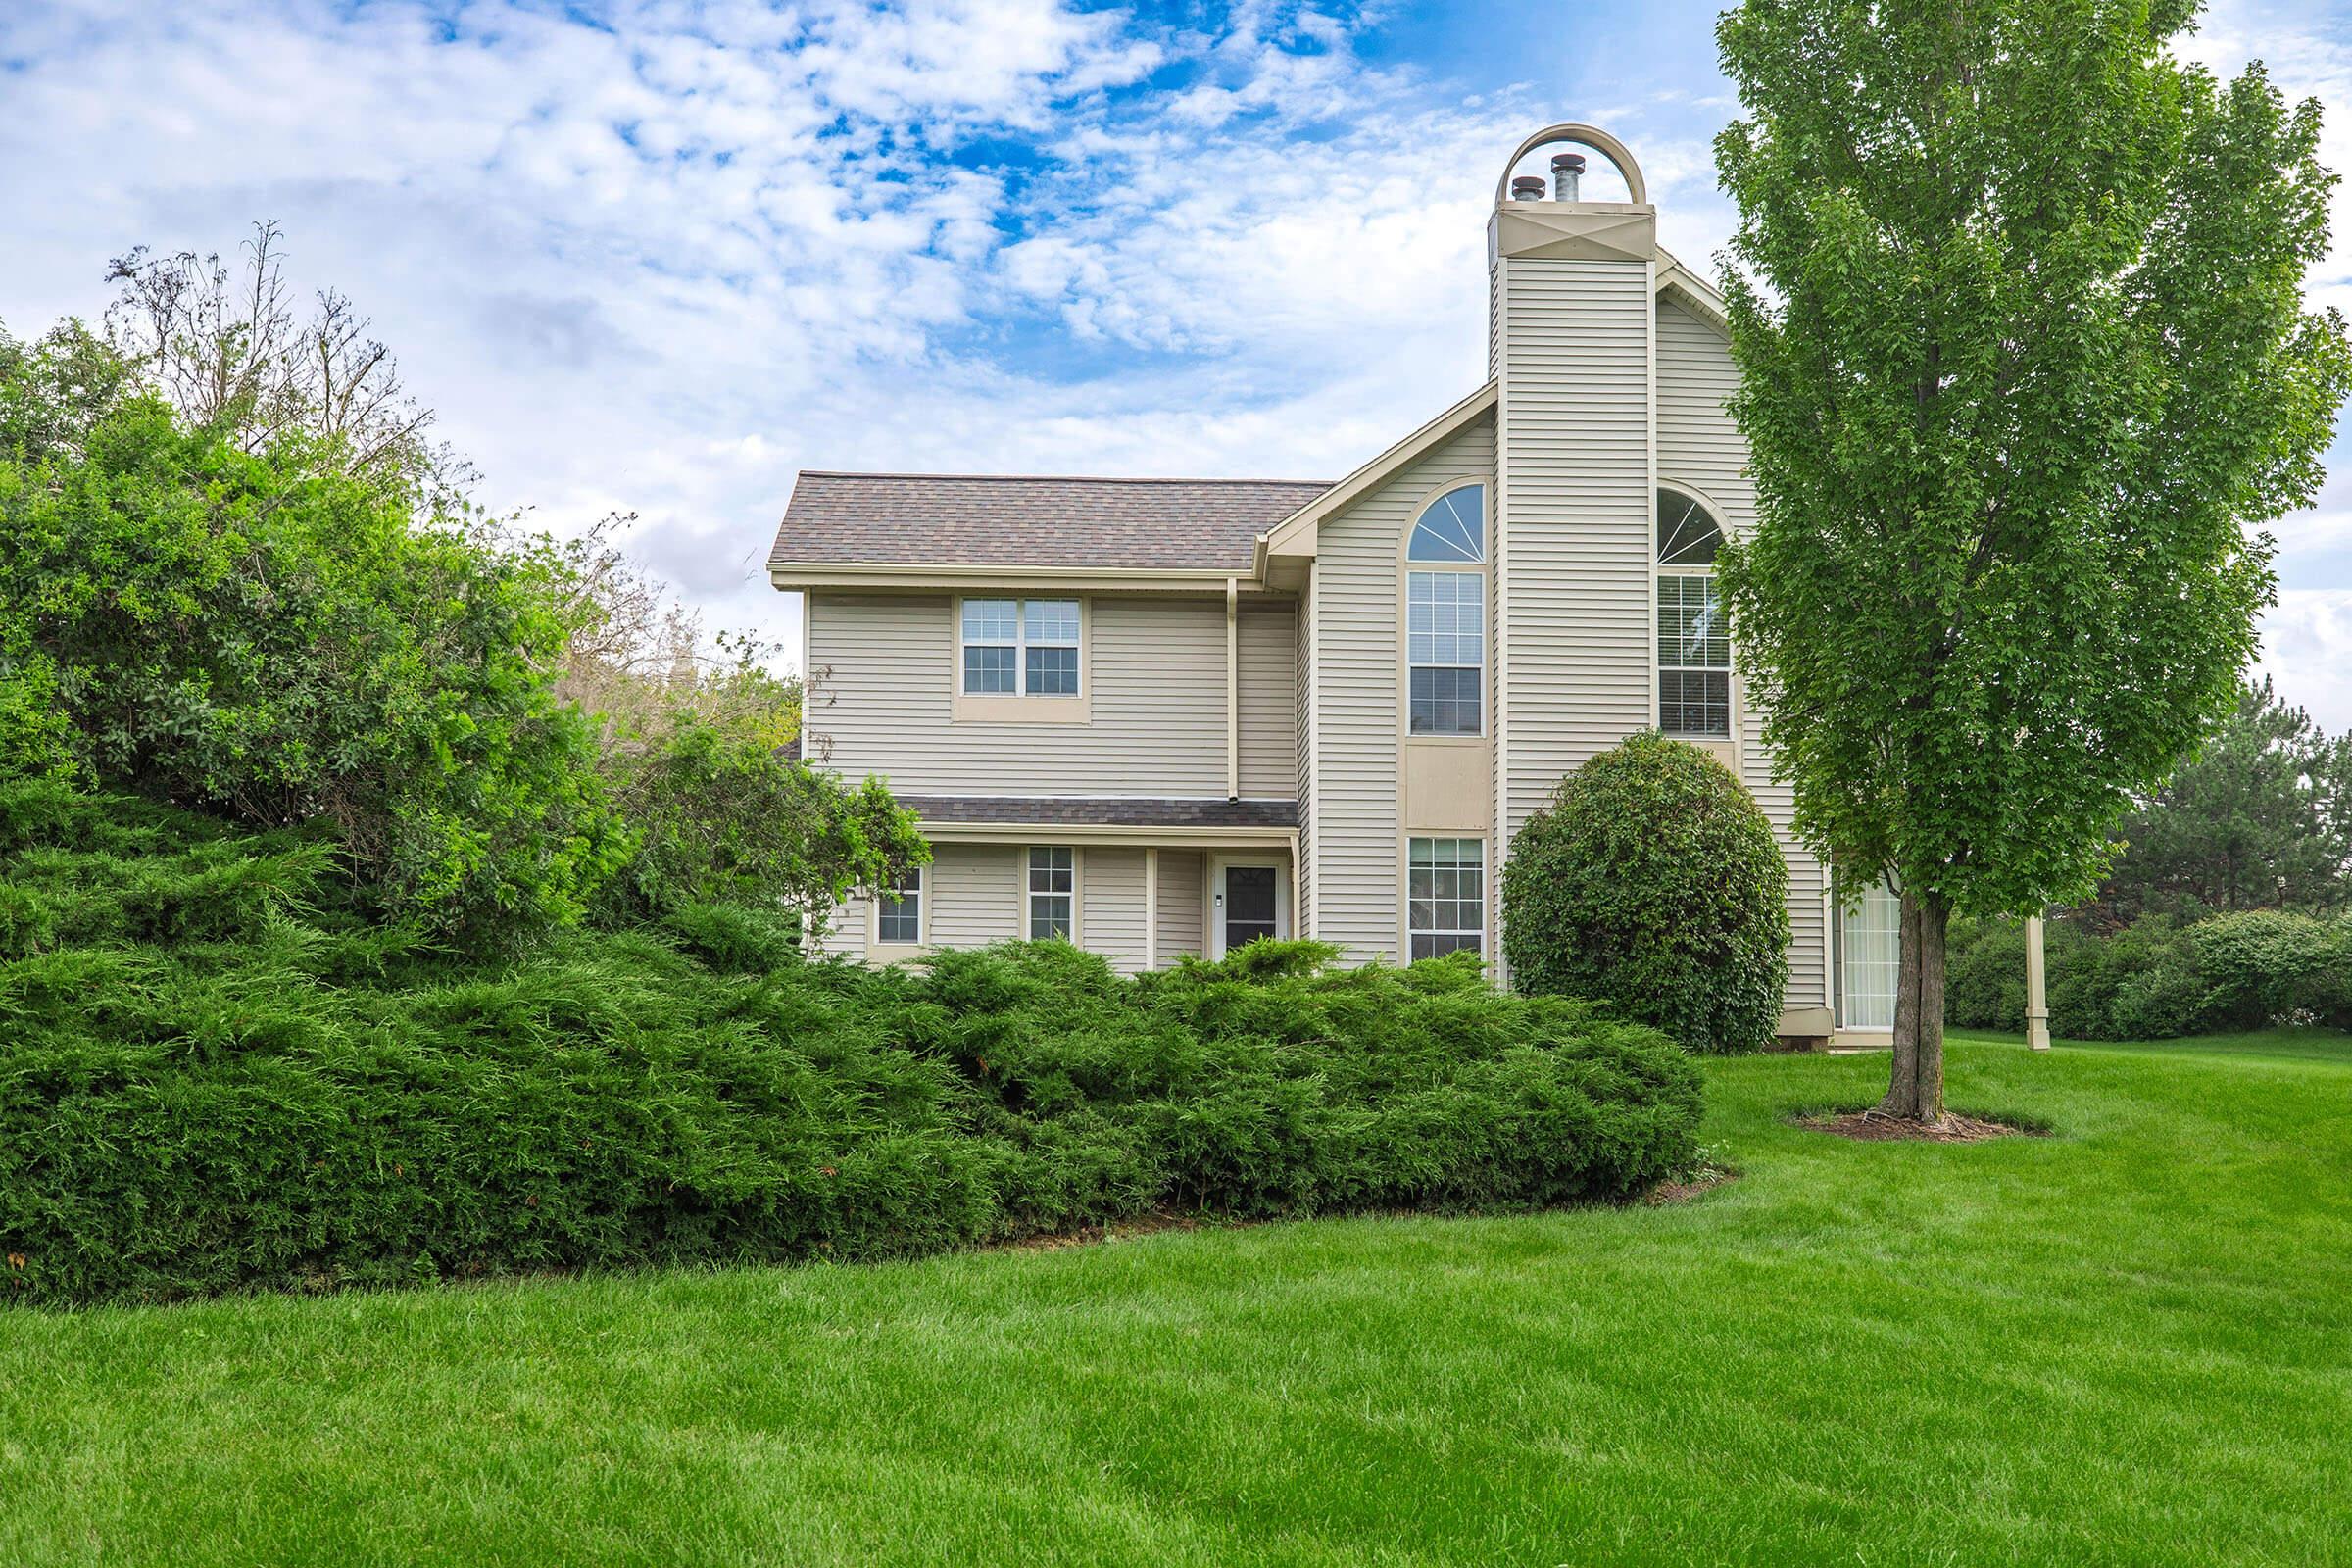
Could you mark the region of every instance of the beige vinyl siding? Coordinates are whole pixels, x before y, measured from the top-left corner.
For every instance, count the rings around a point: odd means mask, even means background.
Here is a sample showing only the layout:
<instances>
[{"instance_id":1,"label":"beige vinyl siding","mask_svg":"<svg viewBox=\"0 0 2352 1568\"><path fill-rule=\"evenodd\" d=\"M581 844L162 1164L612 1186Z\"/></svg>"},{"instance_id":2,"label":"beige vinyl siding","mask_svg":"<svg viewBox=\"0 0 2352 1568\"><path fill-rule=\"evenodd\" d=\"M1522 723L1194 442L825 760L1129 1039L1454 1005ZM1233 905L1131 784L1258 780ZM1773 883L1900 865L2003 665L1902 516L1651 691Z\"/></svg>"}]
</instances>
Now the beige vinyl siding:
<instances>
[{"instance_id":1,"label":"beige vinyl siding","mask_svg":"<svg viewBox=\"0 0 2352 1568\"><path fill-rule=\"evenodd\" d=\"M1297 791L1298 704L1298 620L1294 604L1285 600L1243 600L1238 621L1240 782L1242 796L1252 799L1292 799Z\"/></svg>"},{"instance_id":2,"label":"beige vinyl siding","mask_svg":"<svg viewBox=\"0 0 2352 1568\"><path fill-rule=\"evenodd\" d=\"M1508 838L1567 773L1596 753L1648 726L1652 717L1650 351L1653 303L1646 264L1516 258L1499 263L1501 350L1498 411L1503 473L1496 572L1497 708L1501 746L1497 773L1503 844L1493 863L1506 858Z\"/></svg>"},{"instance_id":3,"label":"beige vinyl siding","mask_svg":"<svg viewBox=\"0 0 2352 1568\"><path fill-rule=\"evenodd\" d=\"M1097 846L1078 851L1083 912L1080 924L1080 946L1102 956L1121 974L1139 973L1145 966L1145 850L1138 848Z\"/></svg>"},{"instance_id":4,"label":"beige vinyl siding","mask_svg":"<svg viewBox=\"0 0 2352 1568\"><path fill-rule=\"evenodd\" d=\"M847 901L836 909L830 926L818 945L820 953L861 960L866 956L870 903L860 896Z\"/></svg>"},{"instance_id":5,"label":"beige vinyl siding","mask_svg":"<svg viewBox=\"0 0 2352 1568\"><path fill-rule=\"evenodd\" d=\"M1349 959L1397 958L1400 945L1399 734L1400 551L1404 533L1423 504L1453 483L1494 481L1494 431L1482 417L1319 526L1313 606L1316 748L1311 850L1316 936L1342 946Z\"/></svg>"},{"instance_id":6,"label":"beige vinyl siding","mask_svg":"<svg viewBox=\"0 0 2352 1568\"><path fill-rule=\"evenodd\" d=\"M1677 304L1661 303L1657 307L1659 484L1672 486L1677 480L1696 488L1722 511L1724 524L1735 533L1746 530L1754 521L1753 488L1746 471L1746 446L1724 405L1737 388L1738 373L1725 338ZM1751 717L1736 698L1736 728L1740 740L1741 776L1773 824L1790 870L1788 901L1792 927L1788 993L1789 1006L1822 1006L1829 965L1822 865L1792 838L1792 792L1773 779L1768 756L1757 741Z\"/></svg>"},{"instance_id":7,"label":"beige vinyl siding","mask_svg":"<svg viewBox=\"0 0 2352 1568\"><path fill-rule=\"evenodd\" d=\"M1226 638L1223 598L1090 598L1084 627L1092 722L1008 723L953 721L956 641L954 599L947 596L853 596L813 593L808 597L808 656L818 691L807 727L831 743L830 765L851 777L880 773L903 793L1221 797L1226 796Z\"/></svg>"},{"instance_id":8,"label":"beige vinyl siding","mask_svg":"<svg viewBox=\"0 0 2352 1568\"><path fill-rule=\"evenodd\" d=\"M1020 850L1014 846L945 844L935 846L935 860L928 870L934 902L930 916L930 937L935 946L963 948L980 946L1020 935L1023 908Z\"/></svg>"},{"instance_id":9,"label":"beige vinyl siding","mask_svg":"<svg viewBox=\"0 0 2352 1568\"><path fill-rule=\"evenodd\" d=\"M1205 873L1203 856L1196 851L1160 850L1157 877L1158 925L1157 932L1157 956L1160 966L1169 966L1180 956L1203 955L1203 893Z\"/></svg>"}]
</instances>

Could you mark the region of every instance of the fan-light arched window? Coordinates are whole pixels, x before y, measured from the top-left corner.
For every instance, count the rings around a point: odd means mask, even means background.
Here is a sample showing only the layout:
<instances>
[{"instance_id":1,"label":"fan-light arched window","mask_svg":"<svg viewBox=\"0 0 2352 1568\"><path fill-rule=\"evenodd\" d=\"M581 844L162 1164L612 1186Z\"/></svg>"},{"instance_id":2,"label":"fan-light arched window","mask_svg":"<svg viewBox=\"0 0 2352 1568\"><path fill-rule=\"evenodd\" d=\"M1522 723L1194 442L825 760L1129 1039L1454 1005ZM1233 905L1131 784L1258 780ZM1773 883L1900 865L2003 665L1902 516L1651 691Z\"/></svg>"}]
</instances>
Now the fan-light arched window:
<instances>
[{"instance_id":1,"label":"fan-light arched window","mask_svg":"<svg viewBox=\"0 0 2352 1568\"><path fill-rule=\"evenodd\" d=\"M1482 564L1486 558L1485 543L1484 485L1470 484L1453 489L1432 502L1417 520L1407 547L1407 558L1413 562Z\"/></svg>"},{"instance_id":2,"label":"fan-light arched window","mask_svg":"<svg viewBox=\"0 0 2352 1568\"><path fill-rule=\"evenodd\" d=\"M1720 523L1696 498L1662 487L1655 494L1658 693L1659 727L1667 734L1705 739L1729 738L1731 729L1729 631L1712 567L1723 538Z\"/></svg>"},{"instance_id":3,"label":"fan-light arched window","mask_svg":"<svg viewBox=\"0 0 2352 1568\"><path fill-rule=\"evenodd\" d=\"M1470 570L1409 570L1407 574L1408 731L1416 735L1475 736L1483 733L1483 685L1486 621L1484 563L1486 559L1485 486L1471 483L1451 489L1429 503L1415 522L1405 548L1408 563L1467 566Z\"/></svg>"}]
</instances>

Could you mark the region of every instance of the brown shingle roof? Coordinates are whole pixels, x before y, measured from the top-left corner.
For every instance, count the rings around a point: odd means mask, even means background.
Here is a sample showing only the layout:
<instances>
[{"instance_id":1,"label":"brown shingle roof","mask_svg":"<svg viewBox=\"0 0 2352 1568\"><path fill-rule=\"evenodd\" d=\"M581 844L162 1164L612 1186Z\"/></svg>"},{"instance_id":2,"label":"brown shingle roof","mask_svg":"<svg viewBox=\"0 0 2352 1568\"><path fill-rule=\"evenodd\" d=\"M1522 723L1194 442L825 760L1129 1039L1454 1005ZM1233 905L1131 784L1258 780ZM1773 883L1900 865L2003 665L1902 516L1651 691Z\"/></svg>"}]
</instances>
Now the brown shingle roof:
<instances>
[{"instance_id":1,"label":"brown shingle roof","mask_svg":"<svg viewBox=\"0 0 2352 1568\"><path fill-rule=\"evenodd\" d=\"M1226 480L852 473L803 470L797 480L770 558L772 564L1066 566L1246 572L1251 564L1255 538L1328 487L1325 481Z\"/></svg>"}]
</instances>

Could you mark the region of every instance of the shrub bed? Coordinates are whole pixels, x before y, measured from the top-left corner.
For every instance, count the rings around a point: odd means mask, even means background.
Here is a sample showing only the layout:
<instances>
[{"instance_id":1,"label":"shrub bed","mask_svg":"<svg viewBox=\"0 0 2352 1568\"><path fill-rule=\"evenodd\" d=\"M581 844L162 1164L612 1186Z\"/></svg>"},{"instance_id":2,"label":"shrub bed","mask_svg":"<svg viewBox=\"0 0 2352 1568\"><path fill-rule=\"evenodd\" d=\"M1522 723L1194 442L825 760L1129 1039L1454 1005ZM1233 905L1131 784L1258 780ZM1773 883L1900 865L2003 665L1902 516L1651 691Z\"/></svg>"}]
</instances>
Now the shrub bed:
<instances>
[{"instance_id":1,"label":"shrub bed","mask_svg":"<svg viewBox=\"0 0 2352 1568\"><path fill-rule=\"evenodd\" d=\"M0 792L0 1272L16 1300L163 1299L252 1286L318 1288L558 1268L905 1255L1173 1209L1224 1216L1308 1215L1353 1209L1506 1207L1628 1196L1679 1170L1694 1155L1698 1078L1669 1040L1571 1002L1498 995L1465 959L1340 972L1314 944L1260 945L1227 961L1128 980L1063 944L945 955L928 974L802 961L782 924L743 910L689 909L626 934L570 933L519 958L479 965L344 910L329 847L295 836L241 836L161 808L18 785Z\"/></svg>"},{"instance_id":2,"label":"shrub bed","mask_svg":"<svg viewBox=\"0 0 2352 1568\"><path fill-rule=\"evenodd\" d=\"M2144 1040L2305 1022L2352 1030L2352 918L2259 909L2218 916L2187 925L2154 914L2102 938L2068 920L2053 920L2046 928L2045 955L2052 1030L2058 1037L2088 1040ZM1955 1027L2018 1030L2025 1028L2025 952L2022 926L2013 921L1955 922L1947 959L1946 1022Z\"/></svg>"}]
</instances>

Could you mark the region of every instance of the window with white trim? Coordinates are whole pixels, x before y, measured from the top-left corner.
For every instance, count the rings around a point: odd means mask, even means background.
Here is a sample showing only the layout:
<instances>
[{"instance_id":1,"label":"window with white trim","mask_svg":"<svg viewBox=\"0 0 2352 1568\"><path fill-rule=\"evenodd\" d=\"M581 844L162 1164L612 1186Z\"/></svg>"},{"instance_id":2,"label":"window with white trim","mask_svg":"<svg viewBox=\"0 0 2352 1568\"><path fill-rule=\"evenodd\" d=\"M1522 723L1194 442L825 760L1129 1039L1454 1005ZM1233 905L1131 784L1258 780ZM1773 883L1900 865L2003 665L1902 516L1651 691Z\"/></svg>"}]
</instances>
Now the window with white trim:
<instances>
[{"instance_id":1,"label":"window with white trim","mask_svg":"<svg viewBox=\"0 0 2352 1568\"><path fill-rule=\"evenodd\" d=\"M960 604L961 690L968 695L1077 696L1080 689L1080 606L1077 600L1000 600L966 599Z\"/></svg>"},{"instance_id":2,"label":"window with white trim","mask_svg":"<svg viewBox=\"0 0 2352 1568\"><path fill-rule=\"evenodd\" d=\"M1068 847L1040 847L1029 849L1027 892L1028 914L1027 935L1030 940L1070 939L1074 929L1075 874L1074 851Z\"/></svg>"},{"instance_id":3,"label":"window with white trim","mask_svg":"<svg viewBox=\"0 0 2352 1568\"><path fill-rule=\"evenodd\" d=\"M1483 564L1486 559L1484 506L1485 486L1471 483L1446 492L1424 509L1407 543L1407 559L1416 562Z\"/></svg>"},{"instance_id":4,"label":"window with white trim","mask_svg":"<svg viewBox=\"0 0 2352 1568\"><path fill-rule=\"evenodd\" d=\"M1891 1029L1893 1022L1899 971L1901 911L1899 899L1890 886L1883 881L1861 892L1850 906L1841 905L1838 932L1839 1008L1838 1022L1841 1027L1857 1029Z\"/></svg>"},{"instance_id":5,"label":"window with white trim","mask_svg":"<svg viewBox=\"0 0 2352 1568\"><path fill-rule=\"evenodd\" d=\"M1486 621L1486 578L1481 571L1407 571L1408 732L1417 735L1477 735L1483 732L1484 656ZM1470 484L1446 492L1425 507L1407 541L1408 562L1482 564L1485 560L1484 485Z\"/></svg>"},{"instance_id":6,"label":"window with white trim","mask_svg":"<svg viewBox=\"0 0 2352 1568\"><path fill-rule=\"evenodd\" d=\"M1661 487L1656 493L1658 725L1665 734L1705 739L1727 739L1731 733L1731 660L1729 630L1712 565L1722 540L1721 526L1697 500Z\"/></svg>"},{"instance_id":7,"label":"window with white trim","mask_svg":"<svg viewBox=\"0 0 2352 1568\"><path fill-rule=\"evenodd\" d=\"M1418 960L1458 951L1483 952L1484 920L1484 841L1476 838L1412 838L1408 840L1407 885L1409 959Z\"/></svg>"},{"instance_id":8,"label":"window with white trim","mask_svg":"<svg viewBox=\"0 0 2352 1568\"><path fill-rule=\"evenodd\" d=\"M922 871L920 867L909 867L898 883L882 892L877 903L877 942L885 944L918 944L921 940Z\"/></svg>"}]
</instances>

